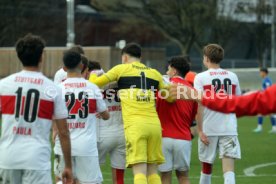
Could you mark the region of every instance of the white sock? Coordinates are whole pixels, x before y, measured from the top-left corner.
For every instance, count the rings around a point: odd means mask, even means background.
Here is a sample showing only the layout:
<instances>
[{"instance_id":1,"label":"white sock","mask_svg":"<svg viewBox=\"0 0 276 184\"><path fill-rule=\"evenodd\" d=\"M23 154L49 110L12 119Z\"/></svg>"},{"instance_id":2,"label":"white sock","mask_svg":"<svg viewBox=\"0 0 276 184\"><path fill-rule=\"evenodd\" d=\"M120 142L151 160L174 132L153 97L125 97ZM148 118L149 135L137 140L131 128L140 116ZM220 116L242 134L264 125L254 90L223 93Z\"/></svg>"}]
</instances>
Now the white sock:
<instances>
[{"instance_id":1,"label":"white sock","mask_svg":"<svg viewBox=\"0 0 276 184\"><path fill-rule=\"evenodd\" d=\"M200 179L200 180L199 184L211 184L211 174L209 175L210 174L205 174L201 172Z\"/></svg>"},{"instance_id":2,"label":"white sock","mask_svg":"<svg viewBox=\"0 0 276 184\"><path fill-rule=\"evenodd\" d=\"M258 125L257 127L258 129L262 129L262 125Z\"/></svg>"},{"instance_id":3,"label":"white sock","mask_svg":"<svg viewBox=\"0 0 276 184\"><path fill-rule=\"evenodd\" d=\"M235 184L235 173L231 171L227 171L229 172L224 173L224 184Z\"/></svg>"},{"instance_id":4,"label":"white sock","mask_svg":"<svg viewBox=\"0 0 276 184\"><path fill-rule=\"evenodd\" d=\"M272 130L276 131L276 126L272 126Z\"/></svg>"}]
</instances>

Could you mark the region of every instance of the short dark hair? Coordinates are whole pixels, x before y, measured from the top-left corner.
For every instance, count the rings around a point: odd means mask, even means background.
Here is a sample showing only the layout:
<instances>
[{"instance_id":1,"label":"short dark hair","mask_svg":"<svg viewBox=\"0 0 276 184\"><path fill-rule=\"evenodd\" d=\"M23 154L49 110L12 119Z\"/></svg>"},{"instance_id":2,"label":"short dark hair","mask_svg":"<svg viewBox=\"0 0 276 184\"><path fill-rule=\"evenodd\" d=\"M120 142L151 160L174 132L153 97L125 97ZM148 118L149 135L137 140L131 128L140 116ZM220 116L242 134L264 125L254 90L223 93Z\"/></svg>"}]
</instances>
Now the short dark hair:
<instances>
[{"instance_id":1,"label":"short dark hair","mask_svg":"<svg viewBox=\"0 0 276 184\"><path fill-rule=\"evenodd\" d=\"M224 50L220 45L216 44L210 44L206 45L203 49L203 54L209 58L212 63L218 64L223 60L224 56Z\"/></svg>"},{"instance_id":2,"label":"short dark hair","mask_svg":"<svg viewBox=\"0 0 276 184\"><path fill-rule=\"evenodd\" d=\"M101 66L99 62L95 61L89 61L88 64L88 71L96 70L100 70L101 68Z\"/></svg>"},{"instance_id":3,"label":"short dark hair","mask_svg":"<svg viewBox=\"0 0 276 184\"><path fill-rule=\"evenodd\" d=\"M68 50L70 50L76 52L80 54L83 54L84 56L84 51L81 45L75 45L73 46Z\"/></svg>"},{"instance_id":4,"label":"short dark hair","mask_svg":"<svg viewBox=\"0 0 276 184\"><path fill-rule=\"evenodd\" d=\"M24 67L25 66L38 66L44 49L45 47L45 41L39 36L29 33L22 38L18 39L18 40L16 43L16 49L17 55Z\"/></svg>"},{"instance_id":5,"label":"short dark hair","mask_svg":"<svg viewBox=\"0 0 276 184\"><path fill-rule=\"evenodd\" d=\"M185 77L185 76L190 70L190 60L189 56L173 56L175 57L171 57L168 62L169 66L175 69L176 69L180 76Z\"/></svg>"},{"instance_id":6,"label":"short dark hair","mask_svg":"<svg viewBox=\"0 0 276 184\"><path fill-rule=\"evenodd\" d=\"M81 73L83 73L86 69L88 66L88 60L86 56L82 54L81 55L81 59L83 66Z\"/></svg>"},{"instance_id":7,"label":"short dark hair","mask_svg":"<svg viewBox=\"0 0 276 184\"><path fill-rule=\"evenodd\" d=\"M260 72L265 72L267 75L269 72L267 68L266 68L260 68Z\"/></svg>"},{"instance_id":8,"label":"short dark hair","mask_svg":"<svg viewBox=\"0 0 276 184\"><path fill-rule=\"evenodd\" d=\"M134 43L129 43L122 49L121 54L124 55L122 54L127 54L133 57L137 58L141 58L141 46L139 44L132 42Z\"/></svg>"},{"instance_id":9,"label":"short dark hair","mask_svg":"<svg viewBox=\"0 0 276 184\"><path fill-rule=\"evenodd\" d=\"M69 50L68 50L64 52L63 59L64 66L69 69L75 69L80 63L82 61L81 56L78 52L73 51Z\"/></svg>"}]
</instances>

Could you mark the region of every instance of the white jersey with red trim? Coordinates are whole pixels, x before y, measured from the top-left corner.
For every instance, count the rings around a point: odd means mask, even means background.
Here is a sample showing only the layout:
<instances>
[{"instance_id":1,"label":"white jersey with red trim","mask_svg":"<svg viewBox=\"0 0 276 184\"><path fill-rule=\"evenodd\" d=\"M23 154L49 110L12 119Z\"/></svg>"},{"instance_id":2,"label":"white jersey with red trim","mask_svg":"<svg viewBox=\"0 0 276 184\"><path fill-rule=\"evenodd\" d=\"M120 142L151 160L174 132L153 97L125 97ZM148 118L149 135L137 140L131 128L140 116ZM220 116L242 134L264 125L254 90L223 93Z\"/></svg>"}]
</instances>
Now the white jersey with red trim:
<instances>
[{"instance_id":1,"label":"white jersey with red trim","mask_svg":"<svg viewBox=\"0 0 276 184\"><path fill-rule=\"evenodd\" d=\"M194 85L195 89L202 91L210 90L218 92L223 91L229 93L227 94L240 95L241 92L238 78L235 73L219 68L217 69L210 69L204 72L197 74L194 81ZM207 108L204 108L203 119L203 131L206 135L210 136L229 135L237 135L237 120L236 115L232 113L230 114L226 114L213 111Z\"/></svg>"},{"instance_id":2,"label":"white jersey with red trim","mask_svg":"<svg viewBox=\"0 0 276 184\"><path fill-rule=\"evenodd\" d=\"M60 84L63 92L63 97L66 102L69 114L67 119L68 127L70 132L72 156L98 156L97 144L96 127L96 112L102 112L108 110L102 96L100 89L95 85L89 82L83 78L67 78L64 82ZM57 137L54 150L56 154L62 155L61 145L58 137Z\"/></svg>"},{"instance_id":3,"label":"white jersey with red trim","mask_svg":"<svg viewBox=\"0 0 276 184\"><path fill-rule=\"evenodd\" d=\"M58 85L59 84L66 80L67 76L67 72L63 70L65 69L62 68L58 70L55 74L54 79L54 83Z\"/></svg>"},{"instance_id":4,"label":"white jersey with red trim","mask_svg":"<svg viewBox=\"0 0 276 184\"><path fill-rule=\"evenodd\" d=\"M113 137L120 136L124 135L124 130L122 116L121 105L120 100L117 93L118 93L118 88L110 88L112 89L108 89L104 90L104 94L103 94L105 102L107 106L108 110L110 114L110 119L106 120L98 119L98 136L101 137Z\"/></svg>"},{"instance_id":5,"label":"white jersey with red trim","mask_svg":"<svg viewBox=\"0 0 276 184\"><path fill-rule=\"evenodd\" d=\"M51 167L51 162L50 158L51 154L51 145L49 141L50 131L52 124L52 119L53 115L57 119L62 119L67 118L68 114L65 103L62 97L61 89L55 85L52 81L44 76L39 72L24 71L11 75L6 78L1 80L0 85L0 108L2 112L2 116L0 144L0 168L7 169L49 170Z\"/></svg>"}]
</instances>

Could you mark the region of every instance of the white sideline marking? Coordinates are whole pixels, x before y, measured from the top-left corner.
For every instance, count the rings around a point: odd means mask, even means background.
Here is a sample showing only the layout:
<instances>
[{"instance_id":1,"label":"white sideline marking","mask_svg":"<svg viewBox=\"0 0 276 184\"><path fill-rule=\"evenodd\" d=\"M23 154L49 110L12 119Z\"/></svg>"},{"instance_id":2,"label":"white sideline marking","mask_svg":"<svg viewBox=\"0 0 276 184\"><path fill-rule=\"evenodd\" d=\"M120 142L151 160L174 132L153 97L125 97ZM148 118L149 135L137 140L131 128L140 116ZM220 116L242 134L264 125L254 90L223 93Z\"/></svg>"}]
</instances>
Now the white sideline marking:
<instances>
[{"instance_id":1,"label":"white sideline marking","mask_svg":"<svg viewBox=\"0 0 276 184\"><path fill-rule=\"evenodd\" d=\"M261 174L259 175L250 176L244 175L236 175L236 178L240 178L255 177L276 177L276 174L270 175L272 174ZM189 176L190 179L198 179L201 177L199 176ZM124 180L126 181L130 181L134 179L131 177L125 177ZM220 176L216 175L212 175L212 178L223 178L223 175ZM112 181L112 179L110 178L104 178L104 181ZM104 172L102 173L104 174L107 175L105 174L109 175L108 173ZM174 177L173 179L175 179Z\"/></svg>"},{"instance_id":2,"label":"white sideline marking","mask_svg":"<svg viewBox=\"0 0 276 184\"><path fill-rule=\"evenodd\" d=\"M244 169L244 174L247 176L256 176L256 174L254 172L256 169L269 166L274 165L276 165L276 162L272 162L272 163L261 164L257 165Z\"/></svg>"}]
</instances>

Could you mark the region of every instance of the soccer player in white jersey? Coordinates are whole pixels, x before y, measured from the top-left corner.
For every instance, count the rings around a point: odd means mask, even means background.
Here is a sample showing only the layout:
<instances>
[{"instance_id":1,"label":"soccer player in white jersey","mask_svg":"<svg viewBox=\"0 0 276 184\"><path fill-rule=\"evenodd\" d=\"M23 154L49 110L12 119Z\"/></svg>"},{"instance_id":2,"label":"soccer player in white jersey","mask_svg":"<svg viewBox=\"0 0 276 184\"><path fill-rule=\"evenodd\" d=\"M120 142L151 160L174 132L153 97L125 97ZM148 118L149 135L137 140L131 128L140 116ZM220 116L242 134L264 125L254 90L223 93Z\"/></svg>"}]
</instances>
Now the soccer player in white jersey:
<instances>
[{"instance_id":1,"label":"soccer player in white jersey","mask_svg":"<svg viewBox=\"0 0 276 184\"><path fill-rule=\"evenodd\" d=\"M109 114L100 90L96 85L90 83L82 77L81 73L83 66L81 60L81 56L79 53L69 50L64 53L63 60L67 73L67 79L62 83L60 85L64 94L63 98L66 102L67 107L69 114L67 121L70 133L72 153L72 161L74 177L78 183L90 183L97 184L102 182L102 176L99 165L96 135L96 113L98 112L103 119L109 119ZM55 175L59 175L59 171L63 169L64 165L60 145L59 139L57 136L54 149L55 154L61 155Z\"/></svg>"},{"instance_id":2,"label":"soccer player in white jersey","mask_svg":"<svg viewBox=\"0 0 276 184\"><path fill-rule=\"evenodd\" d=\"M87 78L88 72L88 60L86 56L84 56L84 51L80 45L75 45L68 50L72 51L77 52L81 54L81 59L83 66L81 73L82 71L82 76L85 78ZM58 85L64 81L66 80L67 76L66 68L64 67L61 68L61 69L56 72L54 79L54 83ZM57 133L57 129L55 125L55 123L53 120L52 131L52 140L54 144ZM55 155L54 168L54 170L56 170L56 166L59 159L59 156L57 155ZM62 180L57 175L55 179L57 181L55 182Z\"/></svg>"},{"instance_id":3,"label":"soccer player in white jersey","mask_svg":"<svg viewBox=\"0 0 276 184\"><path fill-rule=\"evenodd\" d=\"M82 54L83 53L84 53L82 48L80 47L82 46L76 45L78 46L74 46L68 50L73 51L80 53L81 55L81 59L83 66L81 73L84 78L87 78L88 72L88 61L87 57ZM54 83L58 85L64 81L65 81L67 77L67 72L63 69L65 68L62 68L56 72L54 79ZM53 123L52 132L52 138L53 142L55 142L55 138L57 134L57 130L55 126L55 123Z\"/></svg>"},{"instance_id":4,"label":"soccer player in white jersey","mask_svg":"<svg viewBox=\"0 0 276 184\"><path fill-rule=\"evenodd\" d=\"M67 73L64 69L63 67L59 69L55 74L54 78L54 82L55 84L59 84L64 81L67 77ZM74 45L76 46L71 47L69 50L77 52L80 54L82 54L84 57L84 52L83 48L79 45Z\"/></svg>"},{"instance_id":5,"label":"soccer player in white jersey","mask_svg":"<svg viewBox=\"0 0 276 184\"><path fill-rule=\"evenodd\" d=\"M202 163L202 168L200 180L200 184L210 184L211 182L212 165L216 157L216 152L219 151L219 156L222 160L222 165L224 176L224 184L235 184L234 163L234 159L241 159L240 146L237 135L237 120L235 114L225 114L213 111L200 105L199 104L198 115L199 151L199 158ZM237 95L241 95L241 92L238 79L235 73L220 68L220 63L223 59L224 55L224 51L222 47L216 44L209 44L203 48L203 63L208 69L207 71L197 74L194 81L194 87L200 91L211 91L218 93L225 92L229 94Z\"/></svg>"},{"instance_id":6,"label":"soccer player in white jersey","mask_svg":"<svg viewBox=\"0 0 276 184\"><path fill-rule=\"evenodd\" d=\"M54 83L39 72L43 61L43 50L45 46L44 41L38 36L29 34L18 40L16 44L16 49L17 55L23 65L23 70L7 77L1 80L0 85L0 111L2 115L0 146L0 183L19 184L28 184L32 183L41 184L48 184L52 183L51 172L51 145L49 139L50 131L52 123L52 117L55 117L58 131L65 161L65 165L63 173L63 183L73 183L73 178L71 164L71 151L69 133L66 122L68 114L64 101L62 97L61 89L57 87Z\"/></svg>"},{"instance_id":7,"label":"soccer player in white jersey","mask_svg":"<svg viewBox=\"0 0 276 184\"><path fill-rule=\"evenodd\" d=\"M125 159L126 155L125 148L125 143L124 130L122 116L120 100L117 94L118 90L117 83L112 83L104 87L104 93L103 95L110 114L110 119L106 121L101 120L103 119L98 119L98 144L99 158L100 164L105 164L106 158L109 153L112 170L112 174L113 184L124 184L124 179ZM104 73L99 63L94 61L90 61L88 65L91 75L95 75L99 76Z\"/></svg>"}]
</instances>

